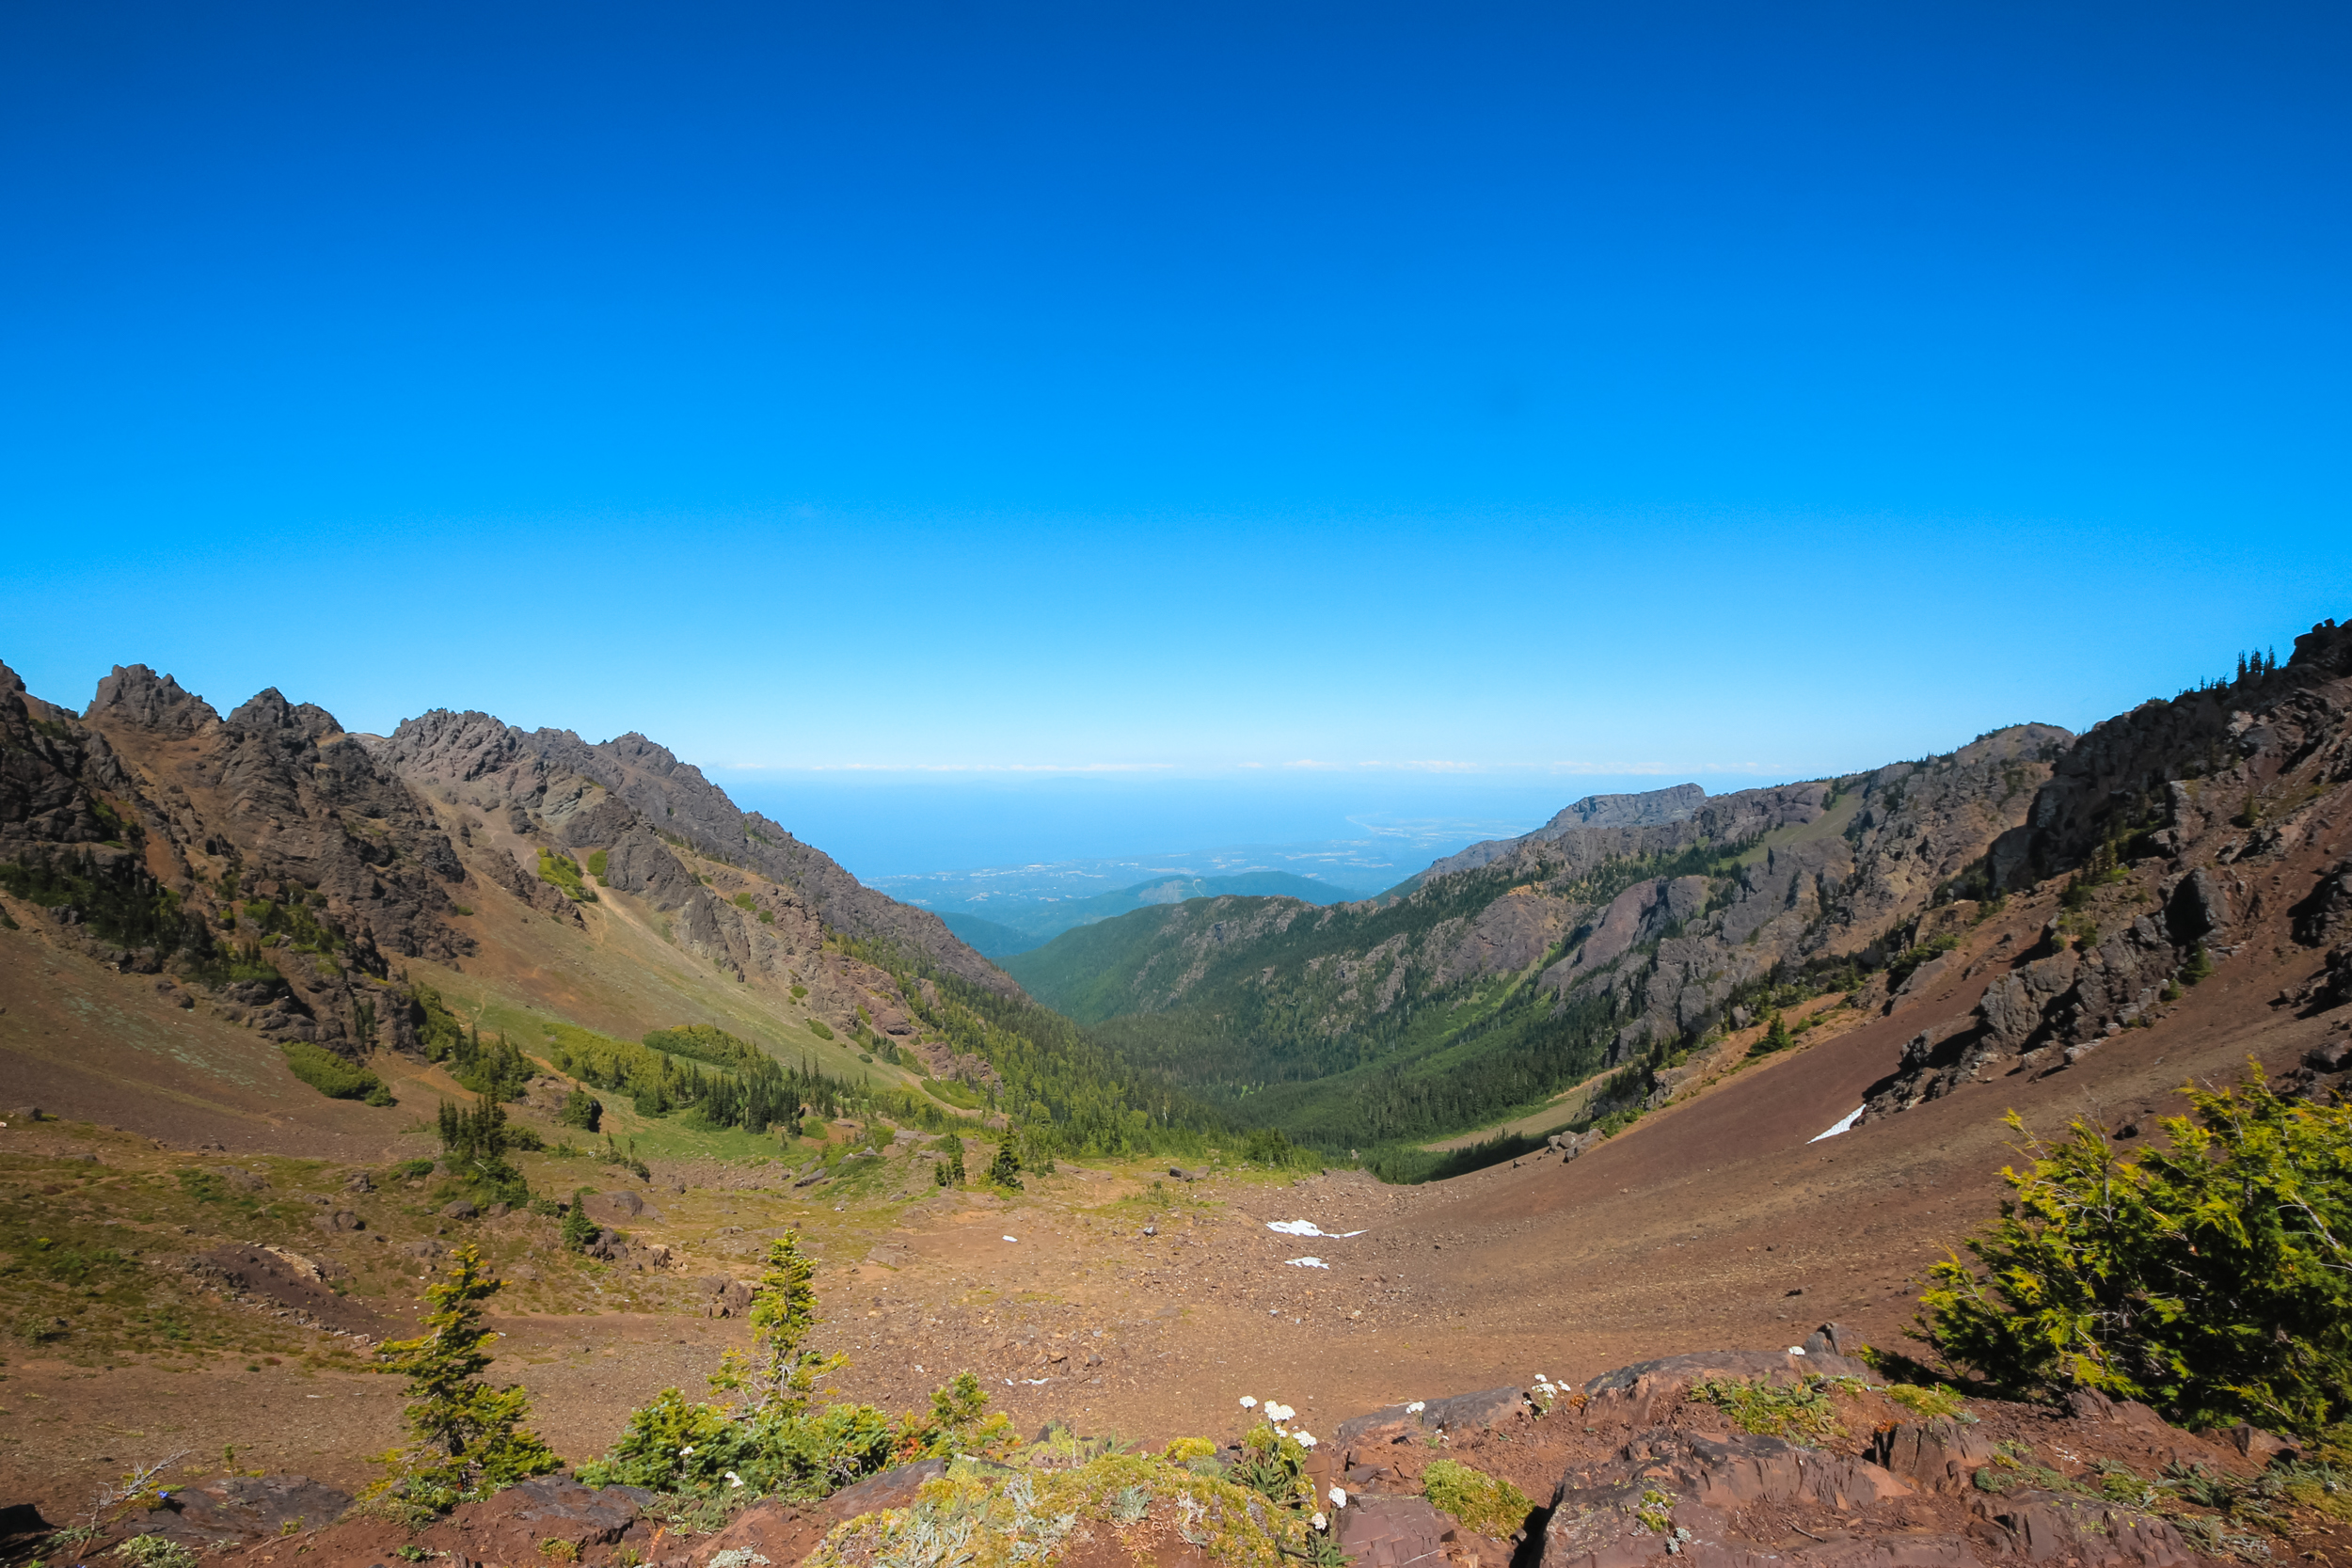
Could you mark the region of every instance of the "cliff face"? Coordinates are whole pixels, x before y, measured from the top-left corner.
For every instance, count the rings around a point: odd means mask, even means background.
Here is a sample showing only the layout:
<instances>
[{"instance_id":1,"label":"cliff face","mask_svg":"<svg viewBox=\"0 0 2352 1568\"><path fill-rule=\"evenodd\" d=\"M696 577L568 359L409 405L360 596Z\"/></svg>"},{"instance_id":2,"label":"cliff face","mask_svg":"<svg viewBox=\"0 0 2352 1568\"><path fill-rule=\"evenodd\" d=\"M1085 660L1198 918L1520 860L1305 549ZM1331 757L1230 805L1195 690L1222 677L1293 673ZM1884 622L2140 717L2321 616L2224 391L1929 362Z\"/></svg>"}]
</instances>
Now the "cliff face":
<instances>
[{"instance_id":1,"label":"cliff face","mask_svg":"<svg viewBox=\"0 0 2352 1568\"><path fill-rule=\"evenodd\" d=\"M2352 628L2326 624L2298 639L2286 667L2239 682L2150 703L2094 727L2062 758L2035 800L2029 821L2003 836L1993 856L1996 887L2020 888L2043 876L2066 879L2059 913L2033 939L1975 966L1991 975L1972 1011L1930 1024L1910 1041L1898 1070L1868 1098L1870 1116L1892 1114L1996 1076L2059 1069L2090 1049L2130 1050L2140 1027L2177 1002L2186 985L2252 947L2328 949L2321 974L2275 1005L2325 1010L2352 997L2352 859L2344 853L2346 787L2352 777Z\"/></svg>"},{"instance_id":2,"label":"cliff face","mask_svg":"<svg viewBox=\"0 0 2352 1568\"><path fill-rule=\"evenodd\" d=\"M1044 998L1094 1017L1199 1006L1229 1013L1242 995L1301 1035L1331 1040L1382 1029L1392 1014L1436 1006L1463 1010L1465 1028L1484 1026L1465 999L1498 985L1534 990L1556 1018L1607 1019L1606 1065L1722 1024L1745 1025L1758 998L1807 975L1867 966L1913 945L1921 916L1941 902L1982 889L1989 850L2026 819L2041 786L2074 737L2054 726L2022 725L1986 736L1950 754L1843 778L1708 798L1697 785L1581 800L1538 831L1438 862L1403 899L1316 909L1286 899L1220 898L1125 916L1011 961L1036 986L1063 952L1101 954L1094 973L1062 974ZM1454 1037L1423 1033L1422 1049L1447 1049Z\"/></svg>"}]
</instances>

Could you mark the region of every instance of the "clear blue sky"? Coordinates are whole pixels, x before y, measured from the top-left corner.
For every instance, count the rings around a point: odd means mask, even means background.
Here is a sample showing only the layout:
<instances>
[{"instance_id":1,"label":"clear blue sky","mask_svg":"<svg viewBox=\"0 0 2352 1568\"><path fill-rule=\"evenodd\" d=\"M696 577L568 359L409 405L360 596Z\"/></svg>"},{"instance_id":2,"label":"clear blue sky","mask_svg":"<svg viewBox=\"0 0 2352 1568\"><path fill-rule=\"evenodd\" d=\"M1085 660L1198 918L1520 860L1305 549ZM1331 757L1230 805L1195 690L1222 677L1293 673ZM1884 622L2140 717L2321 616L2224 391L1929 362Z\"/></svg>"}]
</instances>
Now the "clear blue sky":
<instances>
[{"instance_id":1,"label":"clear blue sky","mask_svg":"<svg viewBox=\"0 0 2352 1568\"><path fill-rule=\"evenodd\" d=\"M605 735L638 728L783 799L804 768L952 778L1096 767L1245 785L1287 765L1510 780L1811 774L1920 753L2023 717L2082 725L2352 607L2346 469L2348 15L2341 7L1757 6L123 6L76 0L0 10L0 527L7 534L0 655L42 693L76 704L117 659L164 667L225 705L270 683L369 729L439 705Z\"/></svg>"}]
</instances>

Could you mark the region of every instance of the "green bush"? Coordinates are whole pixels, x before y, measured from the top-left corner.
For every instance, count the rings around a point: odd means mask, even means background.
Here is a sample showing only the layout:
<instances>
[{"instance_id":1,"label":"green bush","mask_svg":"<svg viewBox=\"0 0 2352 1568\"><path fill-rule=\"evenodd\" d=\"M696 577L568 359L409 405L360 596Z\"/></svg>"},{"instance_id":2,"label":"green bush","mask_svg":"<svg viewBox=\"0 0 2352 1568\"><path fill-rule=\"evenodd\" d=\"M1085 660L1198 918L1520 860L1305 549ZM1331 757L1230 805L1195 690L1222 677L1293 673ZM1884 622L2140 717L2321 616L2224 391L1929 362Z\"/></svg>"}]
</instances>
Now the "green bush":
<instances>
[{"instance_id":1,"label":"green bush","mask_svg":"<svg viewBox=\"0 0 2352 1568\"><path fill-rule=\"evenodd\" d=\"M583 1089L575 1088L566 1096L559 1114L559 1124L593 1132L600 1130L603 1106L599 1100Z\"/></svg>"},{"instance_id":2,"label":"green bush","mask_svg":"<svg viewBox=\"0 0 2352 1568\"><path fill-rule=\"evenodd\" d=\"M924 1457L1002 1451L1013 1436L1009 1422L986 1414L987 1395L968 1372L934 1391L930 1414L892 1416L869 1404L837 1404L812 1409L810 1398L818 1381L843 1364L843 1357L808 1351L804 1342L816 1321L812 1266L790 1232L771 1243L750 1316L756 1345L751 1358L731 1351L710 1380L715 1390L748 1391L746 1408L691 1402L672 1387L630 1415L611 1452L579 1470L589 1485L632 1484L680 1496L730 1493L739 1477L747 1496L776 1494L802 1500L821 1497L865 1475Z\"/></svg>"},{"instance_id":3,"label":"green bush","mask_svg":"<svg viewBox=\"0 0 2352 1568\"><path fill-rule=\"evenodd\" d=\"M831 1028L822 1022L812 1018L806 1021L808 1029L819 1038L830 1041L835 1037Z\"/></svg>"},{"instance_id":4,"label":"green bush","mask_svg":"<svg viewBox=\"0 0 2352 1568\"><path fill-rule=\"evenodd\" d=\"M933 1146L941 1156L939 1164L934 1166L934 1184L944 1187L960 1187L967 1180L963 1140L957 1134L946 1134Z\"/></svg>"},{"instance_id":5,"label":"green bush","mask_svg":"<svg viewBox=\"0 0 2352 1568\"><path fill-rule=\"evenodd\" d=\"M1471 1529L1494 1539L1507 1541L1525 1526L1534 1505L1510 1482L1451 1460L1441 1458L1425 1467L1422 1478L1428 1501Z\"/></svg>"},{"instance_id":6,"label":"green bush","mask_svg":"<svg viewBox=\"0 0 2352 1568\"><path fill-rule=\"evenodd\" d=\"M2308 1436L2352 1417L2352 1104L2314 1105L2272 1094L2257 1063L2241 1083L2218 1092L2185 1086L2193 1115L2163 1121L2169 1147L2124 1163L2096 1128L2079 1120L2054 1148L2027 1138L2028 1168L2002 1172L2012 1191L1997 1220L1968 1244L1975 1266L1954 1257L1933 1266L1917 1333L1951 1362L1975 1369L2006 1391L2054 1394L2076 1384L2148 1403L2185 1427L2252 1422Z\"/></svg>"},{"instance_id":7,"label":"green bush","mask_svg":"<svg viewBox=\"0 0 2352 1568\"><path fill-rule=\"evenodd\" d=\"M1747 1433L1819 1444L1843 1432L1826 1392L1829 1379L1809 1375L1791 1385L1709 1378L1690 1389L1690 1399L1724 1409L1735 1426Z\"/></svg>"},{"instance_id":8,"label":"green bush","mask_svg":"<svg viewBox=\"0 0 2352 1568\"><path fill-rule=\"evenodd\" d=\"M596 893L581 883L581 867L568 857L543 847L539 850L538 874L540 879L557 887L571 900L577 902L597 901Z\"/></svg>"},{"instance_id":9,"label":"green bush","mask_svg":"<svg viewBox=\"0 0 2352 1568\"><path fill-rule=\"evenodd\" d=\"M599 885L607 885L605 880L608 868L608 850L598 849L592 852L587 858L586 868L588 874L596 879Z\"/></svg>"},{"instance_id":10,"label":"green bush","mask_svg":"<svg viewBox=\"0 0 2352 1568\"><path fill-rule=\"evenodd\" d=\"M1880 1390L1887 1400L1927 1418L1955 1418L1973 1422L1977 1418L1965 1414L1963 1398L1954 1389L1940 1384L1931 1387L1904 1383L1893 1383Z\"/></svg>"},{"instance_id":11,"label":"green bush","mask_svg":"<svg viewBox=\"0 0 2352 1568\"><path fill-rule=\"evenodd\" d=\"M385 1106L396 1103L386 1086L374 1072L354 1065L317 1045L302 1041L291 1041L280 1046L290 1070L303 1082L329 1098L361 1100L372 1105Z\"/></svg>"}]
</instances>

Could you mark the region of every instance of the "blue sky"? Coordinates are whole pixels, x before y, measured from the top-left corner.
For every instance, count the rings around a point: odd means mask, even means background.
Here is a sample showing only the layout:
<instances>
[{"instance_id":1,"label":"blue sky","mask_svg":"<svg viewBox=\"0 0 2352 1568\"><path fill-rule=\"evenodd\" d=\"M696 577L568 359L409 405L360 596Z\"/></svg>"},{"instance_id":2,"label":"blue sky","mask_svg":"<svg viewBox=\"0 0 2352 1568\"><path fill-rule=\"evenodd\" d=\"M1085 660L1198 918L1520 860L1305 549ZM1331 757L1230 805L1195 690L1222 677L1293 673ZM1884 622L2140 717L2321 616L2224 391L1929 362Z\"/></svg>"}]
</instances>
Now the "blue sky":
<instances>
[{"instance_id":1,"label":"blue sky","mask_svg":"<svg viewBox=\"0 0 2352 1568\"><path fill-rule=\"evenodd\" d=\"M1483 788L1572 796L1585 780L1809 775L1940 749L2017 718L2083 725L2352 607L2346 520L2347 21L2312 7L142 7L25 3L0 12L0 521L8 547L0 653L40 693L77 703L113 661L149 661L226 705L271 683L369 729L439 705L605 735L639 728L753 792L1136 775L1248 789L1281 772L1379 778L1382 802Z\"/></svg>"}]
</instances>

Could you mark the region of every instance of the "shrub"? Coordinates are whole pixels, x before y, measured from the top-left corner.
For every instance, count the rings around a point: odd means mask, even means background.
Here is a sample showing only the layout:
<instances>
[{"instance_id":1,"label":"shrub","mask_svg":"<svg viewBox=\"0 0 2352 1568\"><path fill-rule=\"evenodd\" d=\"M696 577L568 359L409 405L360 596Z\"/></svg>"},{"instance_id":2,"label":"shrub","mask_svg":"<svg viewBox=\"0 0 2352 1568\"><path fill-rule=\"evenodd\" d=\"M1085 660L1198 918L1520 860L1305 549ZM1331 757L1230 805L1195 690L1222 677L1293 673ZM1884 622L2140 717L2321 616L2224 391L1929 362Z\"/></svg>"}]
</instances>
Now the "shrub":
<instances>
[{"instance_id":1,"label":"shrub","mask_svg":"<svg viewBox=\"0 0 2352 1568\"><path fill-rule=\"evenodd\" d=\"M2002 1172L2012 1192L1994 1225L1967 1244L1976 1267L1954 1257L1934 1266L1916 1331L1941 1354L2010 1391L2054 1393L2074 1383L2149 1403L2183 1426L2254 1423L2311 1435L2352 1415L2352 1105L2315 1106L2273 1095L2255 1063L2244 1081L2218 1092L2186 1086L2193 1115L2163 1121L2169 1146L2125 1164L2096 1128L2079 1120L2054 1148L2027 1139L2028 1168Z\"/></svg>"},{"instance_id":2,"label":"shrub","mask_svg":"<svg viewBox=\"0 0 2352 1568\"><path fill-rule=\"evenodd\" d=\"M934 1184L944 1187L961 1187L967 1180L963 1140L958 1135L950 1133L941 1138L934 1148L941 1155L940 1163L934 1166Z\"/></svg>"},{"instance_id":3,"label":"shrub","mask_svg":"<svg viewBox=\"0 0 2352 1568\"><path fill-rule=\"evenodd\" d=\"M576 1088L567 1095L559 1114L559 1122L563 1125L595 1132L600 1130L603 1108L601 1101L584 1089Z\"/></svg>"},{"instance_id":4,"label":"shrub","mask_svg":"<svg viewBox=\"0 0 2352 1568\"><path fill-rule=\"evenodd\" d=\"M568 857L544 847L539 850L537 870L540 879L557 887L573 902L596 902L596 894L582 884L580 866Z\"/></svg>"},{"instance_id":5,"label":"shrub","mask_svg":"<svg viewBox=\"0 0 2352 1568\"><path fill-rule=\"evenodd\" d=\"M1426 1466L1422 1478L1428 1501L1474 1531L1504 1542L1524 1528L1534 1505L1510 1482L1449 1459L1440 1459Z\"/></svg>"},{"instance_id":6,"label":"shrub","mask_svg":"<svg viewBox=\"0 0 2352 1568\"><path fill-rule=\"evenodd\" d=\"M1882 1392L1886 1399L1923 1418L1954 1418L1972 1422L1977 1418L1964 1413L1964 1400L1957 1391L1946 1386L1924 1386L1906 1383L1895 1383L1884 1387Z\"/></svg>"},{"instance_id":7,"label":"shrub","mask_svg":"<svg viewBox=\"0 0 2352 1568\"><path fill-rule=\"evenodd\" d=\"M813 1018L806 1021L809 1030L818 1037L830 1041L835 1037L831 1028L822 1022Z\"/></svg>"},{"instance_id":8,"label":"shrub","mask_svg":"<svg viewBox=\"0 0 2352 1568\"><path fill-rule=\"evenodd\" d=\"M631 1414L612 1451L579 1471L589 1485L634 1484L680 1495L710 1495L733 1490L739 1478L751 1496L773 1492L799 1498L821 1497L864 1475L924 1457L1000 1452L1012 1441L1012 1429L1002 1417L987 1415L987 1394L967 1371L933 1392L930 1414L892 1416L871 1405L839 1403L812 1411L809 1399L817 1382L844 1361L804 1348L816 1316L811 1266L790 1233L772 1243L751 1308L756 1353L748 1362L731 1354L711 1380L714 1389L749 1389L746 1408L689 1401L674 1387Z\"/></svg>"},{"instance_id":9,"label":"shrub","mask_svg":"<svg viewBox=\"0 0 2352 1568\"><path fill-rule=\"evenodd\" d=\"M1740 1430L1752 1433L1819 1443L1842 1433L1825 1388L1830 1380L1810 1375L1790 1386L1726 1379L1706 1379L1690 1390L1690 1399L1722 1408Z\"/></svg>"},{"instance_id":10,"label":"shrub","mask_svg":"<svg viewBox=\"0 0 2352 1568\"><path fill-rule=\"evenodd\" d=\"M563 1461L522 1423L528 1415L528 1395L516 1385L495 1390L479 1380L491 1362L497 1333L483 1329L481 1305L500 1291L501 1282L487 1274L478 1250L470 1244L458 1248L446 1279L424 1292L431 1309L419 1338L385 1344L379 1354L389 1370L407 1376L410 1400L404 1416L414 1441L386 1457L393 1473L368 1489L368 1497L385 1499L421 1513L443 1513L459 1503L561 1467Z\"/></svg>"},{"instance_id":11,"label":"shrub","mask_svg":"<svg viewBox=\"0 0 2352 1568\"><path fill-rule=\"evenodd\" d=\"M377 1075L308 1041L290 1041L280 1046L290 1070L300 1080L329 1098L361 1100L373 1105L389 1105L396 1102Z\"/></svg>"}]
</instances>

